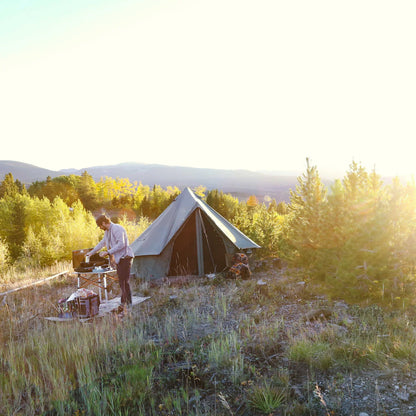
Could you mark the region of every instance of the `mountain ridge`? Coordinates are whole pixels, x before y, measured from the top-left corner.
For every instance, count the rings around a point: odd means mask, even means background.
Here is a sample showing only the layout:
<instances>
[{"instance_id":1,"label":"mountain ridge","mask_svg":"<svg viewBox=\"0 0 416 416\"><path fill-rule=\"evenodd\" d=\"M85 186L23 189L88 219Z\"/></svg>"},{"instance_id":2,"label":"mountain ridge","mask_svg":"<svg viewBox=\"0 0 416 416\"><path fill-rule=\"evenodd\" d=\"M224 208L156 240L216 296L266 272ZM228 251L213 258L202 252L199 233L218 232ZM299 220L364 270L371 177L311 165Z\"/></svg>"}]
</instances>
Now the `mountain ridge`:
<instances>
[{"instance_id":1,"label":"mountain ridge","mask_svg":"<svg viewBox=\"0 0 416 416\"><path fill-rule=\"evenodd\" d=\"M216 189L233 195L240 199L244 199L251 195L255 195L261 202L267 196L278 201L289 201L290 189L294 189L297 183L297 175L273 175L242 169L234 170L163 165L159 164L149 164L134 162L128 162L112 165L92 166L80 169L69 168L56 171L17 161L5 160L0 160L0 175L1 181L7 173L12 173L13 177L28 186L35 181L45 181L48 176L52 178L71 174L80 175L86 171L92 176L95 181L99 181L102 177L127 178L133 183L138 182L148 186L159 185L163 187L176 186L180 189L187 187L205 186L209 190Z\"/></svg>"}]
</instances>

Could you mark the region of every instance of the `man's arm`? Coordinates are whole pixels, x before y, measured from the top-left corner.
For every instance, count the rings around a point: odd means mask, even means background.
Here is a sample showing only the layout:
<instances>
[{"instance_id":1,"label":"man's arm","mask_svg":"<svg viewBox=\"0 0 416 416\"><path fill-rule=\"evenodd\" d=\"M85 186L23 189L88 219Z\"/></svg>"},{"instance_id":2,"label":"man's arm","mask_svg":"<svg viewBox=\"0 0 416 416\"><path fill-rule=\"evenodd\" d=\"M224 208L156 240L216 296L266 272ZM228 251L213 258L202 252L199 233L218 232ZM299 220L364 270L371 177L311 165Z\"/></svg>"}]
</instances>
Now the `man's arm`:
<instances>
[{"instance_id":1,"label":"man's arm","mask_svg":"<svg viewBox=\"0 0 416 416\"><path fill-rule=\"evenodd\" d=\"M102 248L105 246L105 239L103 238L90 252L85 255L87 256L91 256L97 252Z\"/></svg>"}]
</instances>

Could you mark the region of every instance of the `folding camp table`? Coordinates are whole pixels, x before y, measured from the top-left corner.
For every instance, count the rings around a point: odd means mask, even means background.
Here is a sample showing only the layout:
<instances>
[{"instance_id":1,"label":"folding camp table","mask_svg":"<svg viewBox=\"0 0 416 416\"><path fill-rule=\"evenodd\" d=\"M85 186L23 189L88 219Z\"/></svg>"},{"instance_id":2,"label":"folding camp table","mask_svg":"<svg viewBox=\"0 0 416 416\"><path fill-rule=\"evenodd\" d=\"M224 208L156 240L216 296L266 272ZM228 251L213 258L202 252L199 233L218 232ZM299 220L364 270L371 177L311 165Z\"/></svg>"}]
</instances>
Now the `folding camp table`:
<instances>
[{"instance_id":1,"label":"folding camp table","mask_svg":"<svg viewBox=\"0 0 416 416\"><path fill-rule=\"evenodd\" d=\"M77 272L77 289L91 285L98 287L99 293L100 302L103 300L102 295L102 291L104 292L104 296L106 301L108 301L108 292L109 286L107 283L107 278L113 281L117 281L118 279L115 269L105 270L97 270L90 272Z\"/></svg>"}]
</instances>

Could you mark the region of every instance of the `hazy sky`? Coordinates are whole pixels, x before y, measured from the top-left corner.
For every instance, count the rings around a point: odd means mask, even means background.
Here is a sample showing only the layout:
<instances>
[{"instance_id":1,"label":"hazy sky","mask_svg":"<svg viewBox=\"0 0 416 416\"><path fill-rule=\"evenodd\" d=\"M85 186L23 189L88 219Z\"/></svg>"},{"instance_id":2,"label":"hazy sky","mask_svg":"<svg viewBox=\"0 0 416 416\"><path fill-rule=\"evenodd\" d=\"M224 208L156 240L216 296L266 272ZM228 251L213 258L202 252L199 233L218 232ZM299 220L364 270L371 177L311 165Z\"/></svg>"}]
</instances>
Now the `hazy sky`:
<instances>
[{"instance_id":1,"label":"hazy sky","mask_svg":"<svg viewBox=\"0 0 416 416\"><path fill-rule=\"evenodd\" d=\"M321 173L335 169L344 174L353 160L382 174L416 173L416 1L258 0L87 0L1 0L0 5L0 160L16 160L52 169L77 168L130 161L187 166L235 169L304 171L307 156Z\"/></svg>"}]
</instances>

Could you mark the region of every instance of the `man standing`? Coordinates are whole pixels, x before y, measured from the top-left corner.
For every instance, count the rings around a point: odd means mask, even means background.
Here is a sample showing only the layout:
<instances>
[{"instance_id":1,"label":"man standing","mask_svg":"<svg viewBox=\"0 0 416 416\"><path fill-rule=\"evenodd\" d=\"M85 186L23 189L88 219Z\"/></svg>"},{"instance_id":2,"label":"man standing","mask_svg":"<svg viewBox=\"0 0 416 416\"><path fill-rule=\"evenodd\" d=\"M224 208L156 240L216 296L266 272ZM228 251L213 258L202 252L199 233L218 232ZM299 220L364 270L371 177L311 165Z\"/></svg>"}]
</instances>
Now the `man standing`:
<instances>
[{"instance_id":1,"label":"man standing","mask_svg":"<svg viewBox=\"0 0 416 416\"><path fill-rule=\"evenodd\" d=\"M86 255L91 256L104 247L107 249L98 253L102 257L109 256L111 266L116 267L121 291L121 304L128 306L132 304L132 298L129 281L131 267L133 256L133 251L129 245L126 231L121 225L113 223L111 221L107 216L103 214L96 219L96 223L99 228L105 231L103 239Z\"/></svg>"}]
</instances>

